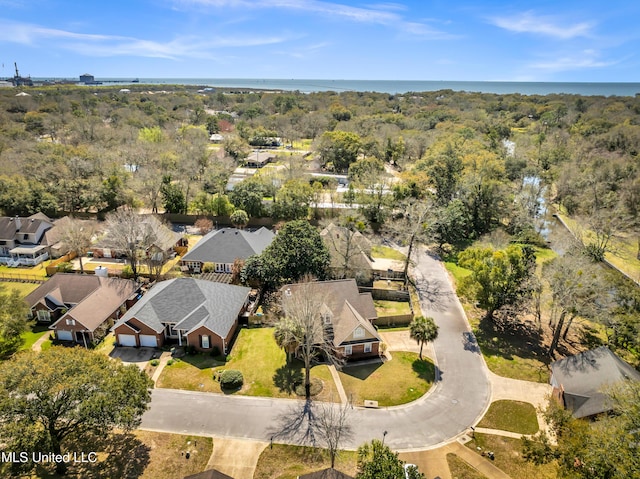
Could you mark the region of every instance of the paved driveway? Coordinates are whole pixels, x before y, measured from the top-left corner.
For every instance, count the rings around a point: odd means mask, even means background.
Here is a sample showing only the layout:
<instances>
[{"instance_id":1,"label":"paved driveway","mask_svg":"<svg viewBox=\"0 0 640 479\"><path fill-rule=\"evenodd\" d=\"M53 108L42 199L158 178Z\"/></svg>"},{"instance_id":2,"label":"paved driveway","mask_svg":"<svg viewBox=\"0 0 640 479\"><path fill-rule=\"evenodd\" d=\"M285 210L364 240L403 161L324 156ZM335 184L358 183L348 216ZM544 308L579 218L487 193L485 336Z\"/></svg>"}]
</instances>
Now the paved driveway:
<instances>
[{"instance_id":1,"label":"paved driveway","mask_svg":"<svg viewBox=\"0 0 640 479\"><path fill-rule=\"evenodd\" d=\"M114 348L109 357L121 359L124 364L136 364L141 370L145 368L149 360L155 357L160 357L160 352L153 348L145 348L123 347L119 346Z\"/></svg>"},{"instance_id":2,"label":"paved driveway","mask_svg":"<svg viewBox=\"0 0 640 479\"><path fill-rule=\"evenodd\" d=\"M439 336L433 345L438 367L439 379L428 394L408 405L377 409L355 408L349 413L353 434L345 447L354 448L366 441L382 437L383 431L388 431L384 442L396 450L418 450L432 447L447 442L464 432L478 421L488 407L491 389L485 364L473 335L470 331L462 309L454 293L443 265L420 250L417 254L415 273L423 314L432 316L440 327ZM238 397L196 392L154 389L150 408L143 417L141 427L159 431L253 439L267 441L304 406L303 402L283 399ZM300 443L299 434L286 437L276 437L277 442ZM305 431L303 423L299 433Z\"/></svg>"}]
</instances>

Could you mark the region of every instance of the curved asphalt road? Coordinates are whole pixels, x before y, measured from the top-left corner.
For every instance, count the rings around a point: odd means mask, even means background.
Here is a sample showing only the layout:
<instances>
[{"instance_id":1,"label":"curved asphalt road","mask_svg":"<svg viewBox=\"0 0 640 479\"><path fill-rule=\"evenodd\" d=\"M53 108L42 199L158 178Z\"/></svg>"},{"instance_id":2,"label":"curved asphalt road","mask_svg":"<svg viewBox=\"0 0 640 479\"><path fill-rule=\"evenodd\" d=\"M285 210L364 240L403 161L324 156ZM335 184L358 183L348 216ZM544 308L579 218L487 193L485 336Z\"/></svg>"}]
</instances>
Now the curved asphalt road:
<instances>
[{"instance_id":1,"label":"curved asphalt road","mask_svg":"<svg viewBox=\"0 0 640 479\"><path fill-rule=\"evenodd\" d=\"M434 345L440 379L427 395L408 405L389 408L375 409L355 408L348 414L353 433L343 447L355 448L359 445L374 438L382 439L384 431L388 431L384 441L395 450L425 449L451 440L476 422L488 406L490 398L490 385L484 362L442 264L420 250L414 272L424 314L433 317L439 326L439 336ZM169 432L232 437L269 441L273 435L276 442L300 443L305 427L297 428L294 435L278 435L285 425L295 421L304 405L303 401L283 399L256 398L162 389L154 389L150 409L144 414L141 428Z\"/></svg>"}]
</instances>

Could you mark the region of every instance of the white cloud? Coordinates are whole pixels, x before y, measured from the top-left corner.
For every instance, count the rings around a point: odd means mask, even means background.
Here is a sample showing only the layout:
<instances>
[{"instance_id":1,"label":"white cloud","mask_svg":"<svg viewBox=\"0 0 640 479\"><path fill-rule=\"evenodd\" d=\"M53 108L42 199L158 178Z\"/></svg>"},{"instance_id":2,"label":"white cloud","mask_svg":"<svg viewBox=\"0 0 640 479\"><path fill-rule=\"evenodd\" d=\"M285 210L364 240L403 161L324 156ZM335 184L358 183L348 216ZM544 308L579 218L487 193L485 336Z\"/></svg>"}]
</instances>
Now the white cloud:
<instances>
[{"instance_id":1,"label":"white cloud","mask_svg":"<svg viewBox=\"0 0 640 479\"><path fill-rule=\"evenodd\" d=\"M123 36L79 33L43 27L38 25L11 22L0 20L0 29L4 34L0 41L38 46L50 42L57 42L58 47L85 55L106 57L117 56L154 57L160 58L179 59L183 57L192 58L210 58L214 55L210 51L219 48L248 47L281 43L288 39L283 36L272 35L268 36L257 36L249 34L230 37L221 37L204 40L194 36L178 37L166 42Z\"/></svg>"},{"instance_id":2,"label":"white cloud","mask_svg":"<svg viewBox=\"0 0 640 479\"><path fill-rule=\"evenodd\" d=\"M407 20L399 13L405 10L406 6L395 3L385 3L373 4L366 7L358 7L320 0L203 0L173 0L176 4L184 6L194 6L220 8L251 9L282 9L324 15L330 17L339 17L353 21L363 23L377 24L396 28L401 31L407 32L414 35L441 39L452 37L446 33L436 30L423 23Z\"/></svg>"},{"instance_id":3,"label":"white cloud","mask_svg":"<svg viewBox=\"0 0 640 479\"><path fill-rule=\"evenodd\" d=\"M593 27L593 23L584 22L569 24L562 24L556 18L548 16L539 16L530 11L516 15L507 17L493 17L489 19L490 23L506 30L518 33L527 33L543 35L561 39L569 39L577 37L584 37L589 36Z\"/></svg>"},{"instance_id":4,"label":"white cloud","mask_svg":"<svg viewBox=\"0 0 640 479\"><path fill-rule=\"evenodd\" d=\"M599 59L599 52L592 50L585 50L577 54L559 56L556 58L531 63L527 66L532 69L549 71L550 72L556 72L608 67L620 63L620 60L610 60L608 61Z\"/></svg>"}]
</instances>

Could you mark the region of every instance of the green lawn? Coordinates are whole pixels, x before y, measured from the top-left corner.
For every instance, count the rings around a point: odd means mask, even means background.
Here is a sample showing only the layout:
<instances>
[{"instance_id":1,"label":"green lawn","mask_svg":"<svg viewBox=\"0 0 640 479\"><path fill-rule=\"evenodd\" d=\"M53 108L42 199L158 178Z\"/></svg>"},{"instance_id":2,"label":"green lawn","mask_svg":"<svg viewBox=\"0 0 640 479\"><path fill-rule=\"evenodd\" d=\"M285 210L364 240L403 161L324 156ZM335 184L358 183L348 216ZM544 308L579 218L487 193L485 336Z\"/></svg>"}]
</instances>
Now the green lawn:
<instances>
[{"instance_id":1,"label":"green lawn","mask_svg":"<svg viewBox=\"0 0 640 479\"><path fill-rule=\"evenodd\" d=\"M539 265L551 260L558 256L556 252L549 248L534 247L536 262Z\"/></svg>"},{"instance_id":2,"label":"green lawn","mask_svg":"<svg viewBox=\"0 0 640 479\"><path fill-rule=\"evenodd\" d=\"M38 339L51 330L49 330L47 325L35 325L32 331L23 334L22 337L26 340L20 350L29 350Z\"/></svg>"},{"instance_id":3,"label":"green lawn","mask_svg":"<svg viewBox=\"0 0 640 479\"><path fill-rule=\"evenodd\" d=\"M42 284L38 283L25 283L9 281L0 281L0 291L4 290L8 292L14 289L18 290L21 296L25 297L34 290Z\"/></svg>"},{"instance_id":4,"label":"green lawn","mask_svg":"<svg viewBox=\"0 0 640 479\"><path fill-rule=\"evenodd\" d=\"M558 468L555 462L539 466L525 460L522 456L522 441L519 439L476 433L474 439L464 445L477 452L477 447L481 447L483 451L492 451L495 455L494 465L506 473L513 479L556 479L558 476Z\"/></svg>"},{"instance_id":5,"label":"green lawn","mask_svg":"<svg viewBox=\"0 0 640 479\"><path fill-rule=\"evenodd\" d=\"M486 476L481 473L461 459L456 455L452 453L448 453L446 457L447 461L450 471L451 477L455 479L487 479Z\"/></svg>"},{"instance_id":6,"label":"green lawn","mask_svg":"<svg viewBox=\"0 0 640 479\"><path fill-rule=\"evenodd\" d=\"M535 407L529 403L517 401L501 400L491 403L488 411L478 425L480 427L502 430L523 434L531 435L536 433L539 429Z\"/></svg>"},{"instance_id":7,"label":"green lawn","mask_svg":"<svg viewBox=\"0 0 640 479\"><path fill-rule=\"evenodd\" d=\"M253 477L255 479L297 479L298 476L330 467L329 457L325 450L316 448L288 445L274 444L272 448L266 447L259 457ZM353 451L341 451L336 460L335 469L355 477L357 470L357 454Z\"/></svg>"},{"instance_id":8,"label":"green lawn","mask_svg":"<svg viewBox=\"0 0 640 479\"><path fill-rule=\"evenodd\" d=\"M540 343L534 331L527 334L509 331L493 331L489 324L481 324L476 320L471 320L472 327L488 367L494 373L504 377L542 383L549 382L549 358Z\"/></svg>"},{"instance_id":9,"label":"green lawn","mask_svg":"<svg viewBox=\"0 0 640 479\"><path fill-rule=\"evenodd\" d=\"M618 232L616 236L611 238L609 248L610 252L605 253L605 257L613 266L637 280L640 276L640 261L637 256L638 250L638 242L637 235L625 232ZM583 231L583 237L588 241L596 235L593 232L584 228L574 219L563 213L558 213L558 215L572 231Z\"/></svg>"},{"instance_id":10,"label":"green lawn","mask_svg":"<svg viewBox=\"0 0 640 479\"><path fill-rule=\"evenodd\" d=\"M14 277L36 277L42 279L46 278L46 267L52 260L47 260L33 267L22 267L12 268L5 265L0 265L0 275L6 275Z\"/></svg>"},{"instance_id":11,"label":"green lawn","mask_svg":"<svg viewBox=\"0 0 640 479\"><path fill-rule=\"evenodd\" d=\"M353 405L362 405L364 400L376 400L381 407L397 405L407 403L420 397L426 393L433 383L435 371L433 363L427 359L420 361L417 353L403 352L393 352L393 360L380 363L344 367L339 373L340 378L348 398L353 401Z\"/></svg>"},{"instance_id":12,"label":"green lawn","mask_svg":"<svg viewBox=\"0 0 640 479\"><path fill-rule=\"evenodd\" d=\"M548 381L549 376L548 367L549 359L540 343L539 332L531 330L524 331L518 330L495 331L492 326L481 319L485 312L476 308L462 297L461 301L489 369L500 376L511 378L544 383ZM446 268L454 278L456 285L472 271L458 266L454 257L444 258L444 263ZM536 258L539 264L552 259L556 254L551 250L536 247Z\"/></svg>"},{"instance_id":13,"label":"green lawn","mask_svg":"<svg viewBox=\"0 0 640 479\"><path fill-rule=\"evenodd\" d=\"M391 259L389 260L405 261L406 255L390 247L385 246L381 245L373 245L372 247L371 256L374 258Z\"/></svg>"},{"instance_id":14,"label":"green lawn","mask_svg":"<svg viewBox=\"0 0 640 479\"><path fill-rule=\"evenodd\" d=\"M463 278L471 274L471 271L465 268L458 266L456 262L452 261L445 261L444 264L447 270L453 277L456 285L458 285Z\"/></svg>"},{"instance_id":15,"label":"green lawn","mask_svg":"<svg viewBox=\"0 0 640 479\"><path fill-rule=\"evenodd\" d=\"M286 364L286 356L283 350L278 347L273 337L274 328L243 328L240 332L226 363L222 363L207 355L189 355L184 357L165 368L158 381L158 387L214 392L222 392L219 383L212 379L214 370L233 369L241 370L244 377L244 387L234 394L270 397L296 397L295 386L303 380L304 372L300 361L293 361L291 365ZM311 376L323 381L323 389L317 398L323 400L338 399L338 394L326 364L312 367Z\"/></svg>"},{"instance_id":16,"label":"green lawn","mask_svg":"<svg viewBox=\"0 0 640 479\"><path fill-rule=\"evenodd\" d=\"M408 302L391 301L383 300L374 300L376 310L378 317L383 316L400 315L411 314L410 306Z\"/></svg>"}]
</instances>

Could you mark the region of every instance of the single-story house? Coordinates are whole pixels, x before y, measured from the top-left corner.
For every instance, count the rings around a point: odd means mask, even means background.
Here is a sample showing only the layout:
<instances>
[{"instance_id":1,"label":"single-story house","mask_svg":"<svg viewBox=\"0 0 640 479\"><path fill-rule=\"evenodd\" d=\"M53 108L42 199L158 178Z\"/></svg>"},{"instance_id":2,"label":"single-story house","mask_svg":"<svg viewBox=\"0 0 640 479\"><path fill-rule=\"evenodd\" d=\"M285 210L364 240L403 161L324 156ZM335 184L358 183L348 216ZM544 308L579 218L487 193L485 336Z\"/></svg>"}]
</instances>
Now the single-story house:
<instances>
[{"instance_id":1,"label":"single-story house","mask_svg":"<svg viewBox=\"0 0 640 479\"><path fill-rule=\"evenodd\" d=\"M70 249L68 245L62 239L65 229L67 229L71 221L71 216L65 216L58 219L53 222L53 227L45 232L43 243L47 245L49 250L49 254L51 258L58 258L68 253ZM92 231L97 232L98 231L99 223L94 220L86 219L88 220L78 220L84 225Z\"/></svg>"},{"instance_id":2,"label":"single-story house","mask_svg":"<svg viewBox=\"0 0 640 479\"><path fill-rule=\"evenodd\" d=\"M261 168L275 159L275 154L268 151L256 151L251 152L243 162L245 167L252 168Z\"/></svg>"},{"instance_id":3,"label":"single-story house","mask_svg":"<svg viewBox=\"0 0 640 479\"><path fill-rule=\"evenodd\" d=\"M330 254L330 263L329 268L334 278L355 278L358 284L371 284L373 277L373 261L371 255L372 246L370 241L357 230L353 231L345 227L338 226L333 223L331 223L323 229L320 234Z\"/></svg>"},{"instance_id":4,"label":"single-story house","mask_svg":"<svg viewBox=\"0 0 640 479\"><path fill-rule=\"evenodd\" d=\"M151 255L153 261L164 263L175 254L175 247L181 247L188 246L188 240L180 233L174 231L168 226L163 223L155 216L151 215L147 215L144 219L144 227L151 230L147 235L155 237L155 242L147 247L146 255ZM104 235L90 250L93 257L102 258L123 258L127 255L112 245L117 244L107 229Z\"/></svg>"},{"instance_id":5,"label":"single-story house","mask_svg":"<svg viewBox=\"0 0 640 479\"><path fill-rule=\"evenodd\" d=\"M550 381L553 388L552 397L557 400L577 418L589 418L612 410L605 389L625 380L640 381L640 373L606 347L602 346L592 350L587 351L555 361L551 365L552 372Z\"/></svg>"},{"instance_id":6,"label":"single-story house","mask_svg":"<svg viewBox=\"0 0 640 479\"><path fill-rule=\"evenodd\" d=\"M313 294L322 299L321 314L325 324L330 325L330 334L332 335L334 348L346 359L359 359L375 357L379 357L381 338L372 322L377 318L377 314L371 293L360 293L356 282L353 278L344 280L322 281L310 283L301 283L285 285L281 290L283 295L283 308L286 312L286 298L296 295L297 290L304 290L306 294Z\"/></svg>"},{"instance_id":7,"label":"single-story house","mask_svg":"<svg viewBox=\"0 0 640 479\"><path fill-rule=\"evenodd\" d=\"M55 332L56 340L74 342L88 347L89 344L96 343L103 338L114 323L139 297L140 285L130 280L100 277L93 275L80 275L69 273L58 273L24 298L31 310L31 314L38 322L50 324L49 328Z\"/></svg>"},{"instance_id":8,"label":"single-story house","mask_svg":"<svg viewBox=\"0 0 640 479\"><path fill-rule=\"evenodd\" d=\"M353 477L346 474L333 468L328 468L323 470L310 473L298 476L297 475L298 479L353 479Z\"/></svg>"},{"instance_id":9,"label":"single-story house","mask_svg":"<svg viewBox=\"0 0 640 479\"><path fill-rule=\"evenodd\" d=\"M190 278L177 278L155 284L113 327L117 343L121 346L144 347L159 347L171 341L181 346L193 346L197 351L210 352L215 348L226 355L230 343L238 326L239 317L245 313L251 303L249 298L250 288Z\"/></svg>"},{"instance_id":10,"label":"single-story house","mask_svg":"<svg viewBox=\"0 0 640 479\"><path fill-rule=\"evenodd\" d=\"M28 217L0 217L0 263L12 266L34 266L48 259L49 255L48 248L43 243L44 236L46 231L53 227L53 221L41 212Z\"/></svg>"},{"instance_id":11,"label":"single-story house","mask_svg":"<svg viewBox=\"0 0 640 479\"><path fill-rule=\"evenodd\" d=\"M233 264L236 259L246 260L250 256L261 253L271 242L275 236L273 232L263 227L253 232L231 228L225 228L211 231L206 235L188 252L181 258L181 266L192 273L201 273L205 263L212 263L216 273L231 273Z\"/></svg>"}]
</instances>

